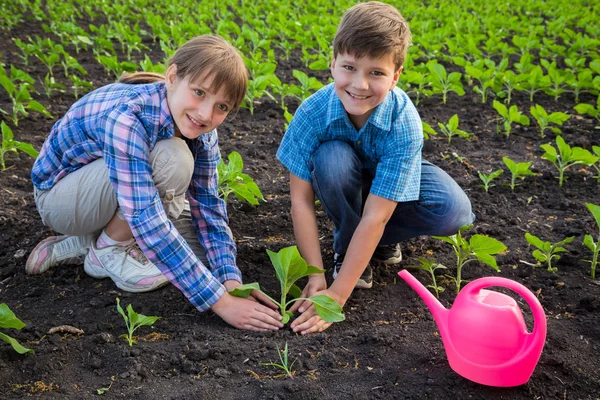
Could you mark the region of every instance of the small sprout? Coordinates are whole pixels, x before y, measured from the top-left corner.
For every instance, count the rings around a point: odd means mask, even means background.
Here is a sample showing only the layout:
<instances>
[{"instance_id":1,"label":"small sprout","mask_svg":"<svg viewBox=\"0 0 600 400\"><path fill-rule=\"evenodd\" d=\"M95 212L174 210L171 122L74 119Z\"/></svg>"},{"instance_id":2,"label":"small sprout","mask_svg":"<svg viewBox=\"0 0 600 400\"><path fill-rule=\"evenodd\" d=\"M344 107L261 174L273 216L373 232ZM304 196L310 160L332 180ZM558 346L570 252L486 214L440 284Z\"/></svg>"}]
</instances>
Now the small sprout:
<instances>
[{"instance_id":1,"label":"small sprout","mask_svg":"<svg viewBox=\"0 0 600 400\"><path fill-rule=\"evenodd\" d=\"M17 318L6 303L2 303L0 306L0 328L5 329L12 329L21 330L25 325L22 321ZM15 339L8 335L4 333L0 332L0 340L1 340L11 345L16 352L20 354L24 354L29 352L33 352L33 350L24 347Z\"/></svg>"},{"instance_id":2,"label":"small sprout","mask_svg":"<svg viewBox=\"0 0 600 400\"><path fill-rule=\"evenodd\" d=\"M539 263L546 262L548 267L548 271L555 273L558 269L552 266L552 260L555 259L557 260L561 258L557 253L567 252L563 245L570 243L574 240L574 237L569 237L561 241L554 244L548 241L543 241L537 237L527 232L525 236L528 243L538 248L531 253Z\"/></svg>"},{"instance_id":3,"label":"small sprout","mask_svg":"<svg viewBox=\"0 0 600 400\"><path fill-rule=\"evenodd\" d=\"M139 327L144 326L152 326L157 320L161 318L156 316L146 316L135 312L130 304L126 307L127 312L126 316L120 304L120 300L117 296L116 300L117 302L117 310L122 316L124 318L128 333L120 335L119 337L123 337L127 339L129 346L133 346L133 344L137 342L133 338L133 334Z\"/></svg>"},{"instance_id":4,"label":"small sprout","mask_svg":"<svg viewBox=\"0 0 600 400\"><path fill-rule=\"evenodd\" d=\"M494 254L502 253L506 250L506 246L496 239L486 236L478 234L473 235L468 241L461 236L463 232L473 227L473 225L466 225L459 229L457 234L449 236L432 236L436 238L452 245L457 259L457 274L455 279L456 285L456 293L458 294L462 285L461 272L462 268L469 262L478 260L492 267L495 271L499 271Z\"/></svg>"},{"instance_id":5,"label":"small sprout","mask_svg":"<svg viewBox=\"0 0 600 400\"><path fill-rule=\"evenodd\" d=\"M229 154L227 164L220 158L218 165L218 181L219 191L224 201L227 202L228 196L233 193L240 201L245 201L252 205L258 205L260 200L265 201L265 200L259 188L250 176L242 172L244 167L243 161L241 155L234 151Z\"/></svg>"},{"instance_id":6,"label":"small sprout","mask_svg":"<svg viewBox=\"0 0 600 400\"><path fill-rule=\"evenodd\" d=\"M278 368L282 370L292 379L295 372L292 368L296 360L296 359L290 364L288 365L289 361L288 356L288 345L286 341L283 351L276 345L278 356L281 363L275 363L271 362L265 363L261 363L262 366L270 366Z\"/></svg>"},{"instance_id":7,"label":"small sprout","mask_svg":"<svg viewBox=\"0 0 600 400\"><path fill-rule=\"evenodd\" d=\"M480 179L483 183L483 185L479 185L486 191L484 192L488 193L490 188L497 185L492 183L492 181L503 173L503 169L499 169L487 175L479 171L477 171Z\"/></svg>"},{"instance_id":8,"label":"small sprout","mask_svg":"<svg viewBox=\"0 0 600 400\"><path fill-rule=\"evenodd\" d=\"M561 132L560 128L554 127L549 126L550 123L560 126L570 118L570 115L560 112L555 112L548 114L544 108L540 105L536 104L530 108L530 113L535 119L538 124L540 131L540 137L545 137L545 131L550 128L552 132L556 134L560 134Z\"/></svg>"},{"instance_id":9,"label":"small sprout","mask_svg":"<svg viewBox=\"0 0 600 400\"><path fill-rule=\"evenodd\" d=\"M589 203L586 203L587 208L593 215L599 230L596 241L595 242L592 236L588 234L584 236L584 244L592 253L592 260L582 260L591 264L591 275L592 279L595 279L595 272L599 261L600 247L600 206Z\"/></svg>"},{"instance_id":10,"label":"small sprout","mask_svg":"<svg viewBox=\"0 0 600 400\"><path fill-rule=\"evenodd\" d=\"M441 131L448 139L448 144L450 144L453 136L459 136L464 138L470 140L473 134L458 129L459 121L458 115L454 114L449 120L448 124L438 123L438 125Z\"/></svg>"},{"instance_id":11,"label":"small sprout","mask_svg":"<svg viewBox=\"0 0 600 400\"><path fill-rule=\"evenodd\" d=\"M443 265L423 257L419 257L418 260L420 265L407 266L406 268L413 268L422 270L429 273L431 276L433 283L432 285L428 285L427 287L433 289L435 292L437 297L439 298L439 293L444 291L445 288L437 285L436 280L435 274L435 270L440 269L447 269L447 267Z\"/></svg>"},{"instance_id":12,"label":"small sprout","mask_svg":"<svg viewBox=\"0 0 600 400\"><path fill-rule=\"evenodd\" d=\"M520 179L522 180L527 176L536 176L530 169L532 162L524 162L516 163L507 157L503 157L503 161L509 169L511 173L511 181L510 186L513 193L515 188L518 184L516 184L516 179Z\"/></svg>"},{"instance_id":13,"label":"small sprout","mask_svg":"<svg viewBox=\"0 0 600 400\"><path fill-rule=\"evenodd\" d=\"M548 160L556 167L559 172L559 185L561 188L565 178L564 173L571 165L582 164L588 166L595 164L600 159L589 152L589 151L580 147L572 147L567 144L561 136L557 136L556 141L558 150L549 144L543 144L539 146L546 152L542 155L542 158Z\"/></svg>"}]
</instances>

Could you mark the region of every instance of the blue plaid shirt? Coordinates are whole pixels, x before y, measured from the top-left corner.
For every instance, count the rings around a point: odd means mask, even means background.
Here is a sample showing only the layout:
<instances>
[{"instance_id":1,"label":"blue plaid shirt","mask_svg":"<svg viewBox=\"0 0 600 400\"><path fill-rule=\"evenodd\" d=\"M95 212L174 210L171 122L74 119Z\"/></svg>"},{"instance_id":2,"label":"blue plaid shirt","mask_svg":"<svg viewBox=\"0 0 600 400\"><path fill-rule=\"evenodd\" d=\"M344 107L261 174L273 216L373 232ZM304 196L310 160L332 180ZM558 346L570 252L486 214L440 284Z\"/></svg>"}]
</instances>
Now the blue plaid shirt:
<instances>
[{"instance_id":1,"label":"blue plaid shirt","mask_svg":"<svg viewBox=\"0 0 600 400\"><path fill-rule=\"evenodd\" d=\"M290 172L303 180L312 181L309 165L312 154L322 142L338 140L350 143L363 163L363 167L369 170L374 177L370 193L398 202L418 200L419 196L421 167L421 153L423 142L422 123L417 111L407 95L399 88L390 91L383 102L375 108L364 126L358 132L354 127L331 83L318 91L301 104L287 129L276 156Z\"/></svg>"},{"instance_id":2,"label":"blue plaid shirt","mask_svg":"<svg viewBox=\"0 0 600 400\"><path fill-rule=\"evenodd\" d=\"M119 205L142 251L187 298L198 310L203 311L219 300L226 290L222 283L229 279L241 282L241 274L235 263L236 249L228 223L226 205L218 195L217 164L220 158L216 129L188 143L195 160L193 176L187 192L192 218L200 243L205 247L211 270L202 264L167 217L152 178L152 168L148 160L150 152L158 141L174 137L174 122L168 109L165 83L141 85L111 84L91 92L75 103L66 114L53 127L32 169L32 181L39 190L47 190L68 174L102 157L106 162Z\"/></svg>"}]
</instances>

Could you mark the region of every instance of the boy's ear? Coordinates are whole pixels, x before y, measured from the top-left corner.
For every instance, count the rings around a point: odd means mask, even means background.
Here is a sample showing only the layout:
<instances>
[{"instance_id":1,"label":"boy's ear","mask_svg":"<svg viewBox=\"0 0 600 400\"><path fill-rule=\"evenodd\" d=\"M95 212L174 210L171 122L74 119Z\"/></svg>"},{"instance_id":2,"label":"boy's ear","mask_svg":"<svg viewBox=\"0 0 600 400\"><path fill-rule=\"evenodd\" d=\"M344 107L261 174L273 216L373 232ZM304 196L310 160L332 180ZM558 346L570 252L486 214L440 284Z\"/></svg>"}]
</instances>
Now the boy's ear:
<instances>
[{"instance_id":1,"label":"boy's ear","mask_svg":"<svg viewBox=\"0 0 600 400\"><path fill-rule=\"evenodd\" d=\"M389 90L393 90L396 85L400 75L401 74L403 70L403 66L399 66L401 67L394 73L393 80L392 84Z\"/></svg>"},{"instance_id":2,"label":"boy's ear","mask_svg":"<svg viewBox=\"0 0 600 400\"><path fill-rule=\"evenodd\" d=\"M332 74L335 67L335 61L336 63L335 57L332 57L332 60L330 68L330 71Z\"/></svg>"},{"instance_id":3,"label":"boy's ear","mask_svg":"<svg viewBox=\"0 0 600 400\"><path fill-rule=\"evenodd\" d=\"M173 64L167 69L165 76L166 84L167 84L167 88L169 88L174 84L177 77L177 65Z\"/></svg>"}]
</instances>

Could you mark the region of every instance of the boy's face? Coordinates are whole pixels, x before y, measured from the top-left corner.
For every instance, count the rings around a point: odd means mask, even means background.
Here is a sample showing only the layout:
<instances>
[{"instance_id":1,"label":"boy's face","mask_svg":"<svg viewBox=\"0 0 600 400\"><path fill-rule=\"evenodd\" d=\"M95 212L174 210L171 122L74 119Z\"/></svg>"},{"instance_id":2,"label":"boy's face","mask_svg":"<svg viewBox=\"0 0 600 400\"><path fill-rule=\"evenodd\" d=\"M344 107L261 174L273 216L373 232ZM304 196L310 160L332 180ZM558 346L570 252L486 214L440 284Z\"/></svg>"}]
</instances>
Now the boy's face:
<instances>
[{"instance_id":1,"label":"boy's face","mask_svg":"<svg viewBox=\"0 0 600 400\"><path fill-rule=\"evenodd\" d=\"M195 139L201 135L211 131L220 125L228 114L232 107L226 96L225 87L221 87L215 94L211 89L214 77L204 75L196 82L190 82L187 76L183 80L176 75L177 68L174 64L169 67L166 74L167 100L170 112L177 128L174 136Z\"/></svg>"},{"instance_id":2,"label":"boy's face","mask_svg":"<svg viewBox=\"0 0 600 400\"><path fill-rule=\"evenodd\" d=\"M366 123L373 109L379 105L386 97L389 91L395 87L402 68L396 70L392 54L372 59L368 57L357 58L348 54L338 54L337 58L333 59L331 67L335 90L355 127L359 130Z\"/></svg>"}]
</instances>

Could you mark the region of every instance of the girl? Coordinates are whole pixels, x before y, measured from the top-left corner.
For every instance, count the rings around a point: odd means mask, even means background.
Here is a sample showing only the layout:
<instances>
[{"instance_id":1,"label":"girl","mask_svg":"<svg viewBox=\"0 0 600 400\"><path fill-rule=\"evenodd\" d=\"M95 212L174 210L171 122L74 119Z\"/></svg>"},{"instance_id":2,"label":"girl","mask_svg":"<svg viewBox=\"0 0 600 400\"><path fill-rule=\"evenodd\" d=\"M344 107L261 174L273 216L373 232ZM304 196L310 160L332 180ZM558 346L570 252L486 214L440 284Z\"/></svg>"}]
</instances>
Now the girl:
<instances>
[{"instance_id":1,"label":"girl","mask_svg":"<svg viewBox=\"0 0 600 400\"><path fill-rule=\"evenodd\" d=\"M192 39L177 50L170 62L165 75L139 73L123 77L119 81L91 92L75 103L53 127L32 169L35 202L43 223L64 236L46 238L34 248L26 264L27 274L39 274L60 263L71 263L85 256L84 271L94 278L111 278L120 289L132 292L146 292L172 282L200 312L211 309L228 323L238 328L261 331L278 329L282 325L275 305L258 293L252 301L231 296L227 292L241 284L241 274L235 263L236 248L229 228L225 203L218 197L217 164L220 157L216 129L230 112L239 108L245 94L248 78L242 58L230 44L218 36L204 35Z\"/></svg>"}]
</instances>

